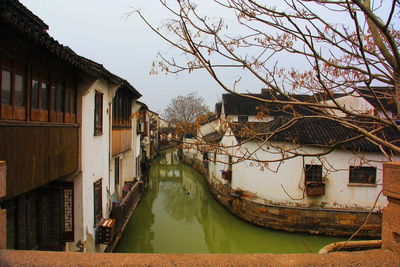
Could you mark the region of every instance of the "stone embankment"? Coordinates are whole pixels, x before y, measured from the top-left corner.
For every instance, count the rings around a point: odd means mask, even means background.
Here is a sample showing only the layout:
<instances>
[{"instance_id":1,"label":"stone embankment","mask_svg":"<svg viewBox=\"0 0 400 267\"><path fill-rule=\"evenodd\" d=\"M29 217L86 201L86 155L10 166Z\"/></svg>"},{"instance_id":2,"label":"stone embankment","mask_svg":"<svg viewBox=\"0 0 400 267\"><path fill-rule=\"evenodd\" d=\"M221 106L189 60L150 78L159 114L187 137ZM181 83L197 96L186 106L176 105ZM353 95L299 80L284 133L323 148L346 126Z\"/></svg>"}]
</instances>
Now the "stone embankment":
<instances>
[{"instance_id":1,"label":"stone embankment","mask_svg":"<svg viewBox=\"0 0 400 267\"><path fill-rule=\"evenodd\" d=\"M204 166L203 162L185 157L184 162L191 166L205 177L209 188L214 198L235 215L247 221L256 225L268 228L293 232L303 232L313 234L319 234L337 236L350 236L364 223L370 211L341 210L337 209L315 208L309 208L272 204L259 203L250 196L239 190L233 190L229 185L221 183L219 180L209 176L207 170ZM372 238L381 238L382 214L379 212L374 212L369 216L368 223L358 232L357 237Z\"/></svg>"}]
</instances>

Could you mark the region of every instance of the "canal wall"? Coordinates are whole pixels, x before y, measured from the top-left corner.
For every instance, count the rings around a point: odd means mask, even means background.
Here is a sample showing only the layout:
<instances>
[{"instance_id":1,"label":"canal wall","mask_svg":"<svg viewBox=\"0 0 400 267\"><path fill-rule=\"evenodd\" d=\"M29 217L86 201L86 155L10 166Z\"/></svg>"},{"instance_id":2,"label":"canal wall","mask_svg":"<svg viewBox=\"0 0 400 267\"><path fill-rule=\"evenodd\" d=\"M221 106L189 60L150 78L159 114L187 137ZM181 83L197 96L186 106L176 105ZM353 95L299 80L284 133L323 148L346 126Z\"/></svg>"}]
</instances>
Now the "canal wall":
<instances>
[{"instance_id":1,"label":"canal wall","mask_svg":"<svg viewBox=\"0 0 400 267\"><path fill-rule=\"evenodd\" d=\"M315 208L297 207L280 205L275 203L271 204L260 203L253 199L251 195L238 190L233 190L229 184L224 184L209 175L207 166L201 161L185 157L183 161L192 167L206 178L210 191L214 198L232 213L250 223L267 228L292 232L303 232L313 234L317 234L337 236L350 236L360 228L369 216L368 223L358 232L357 237L372 238L380 238L382 226L382 214L377 212L346 210L319 208Z\"/></svg>"}]
</instances>

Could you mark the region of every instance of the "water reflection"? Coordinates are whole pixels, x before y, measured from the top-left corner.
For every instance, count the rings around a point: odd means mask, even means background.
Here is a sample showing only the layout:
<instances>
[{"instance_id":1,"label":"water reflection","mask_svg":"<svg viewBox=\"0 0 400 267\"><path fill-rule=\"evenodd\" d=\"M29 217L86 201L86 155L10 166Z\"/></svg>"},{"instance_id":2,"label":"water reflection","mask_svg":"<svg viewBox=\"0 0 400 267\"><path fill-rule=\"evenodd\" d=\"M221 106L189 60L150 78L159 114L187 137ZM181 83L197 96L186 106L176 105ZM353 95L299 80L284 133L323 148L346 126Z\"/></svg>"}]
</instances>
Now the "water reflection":
<instances>
[{"instance_id":1,"label":"water reflection","mask_svg":"<svg viewBox=\"0 0 400 267\"><path fill-rule=\"evenodd\" d=\"M251 225L234 216L212 198L202 177L189 167L180 163L176 152L172 150L165 154L151 167L149 187L131 218L126 231L115 252L170 253L284 253L317 252L323 245L343 239L289 233L270 230Z\"/></svg>"}]
</instances>

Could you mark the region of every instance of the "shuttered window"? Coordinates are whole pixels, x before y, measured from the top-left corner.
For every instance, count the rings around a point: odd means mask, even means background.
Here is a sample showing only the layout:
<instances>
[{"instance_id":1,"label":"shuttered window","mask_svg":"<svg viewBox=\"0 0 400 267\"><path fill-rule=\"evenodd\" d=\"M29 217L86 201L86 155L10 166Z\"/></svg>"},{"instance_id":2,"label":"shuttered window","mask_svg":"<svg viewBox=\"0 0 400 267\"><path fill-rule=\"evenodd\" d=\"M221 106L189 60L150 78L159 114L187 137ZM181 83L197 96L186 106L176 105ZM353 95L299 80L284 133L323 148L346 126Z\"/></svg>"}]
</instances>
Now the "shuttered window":
<instances>
[{"instance_id":1,"label":"shuttered window","mask_svg":"<svg viewBox=\"0 0 400 267\"><path fill-rule=\"evenodd\" d=\"M95 227L98 223L100 223L102 216L102 180L100 179L94 183L94 207L94 223Z\"/></svg>"},{"instance_id":2,"label":"shuttered window","mask_svg":"<svg viewBox=\"0 0 400 267\"><path fill-rule=\"evenodd\" d=\"M96 91L95 96L95 101L94 120L94 134L97 135L101 134L103 133L102 129L103 119L103 94Z\"/></svg>"}]
</instances>

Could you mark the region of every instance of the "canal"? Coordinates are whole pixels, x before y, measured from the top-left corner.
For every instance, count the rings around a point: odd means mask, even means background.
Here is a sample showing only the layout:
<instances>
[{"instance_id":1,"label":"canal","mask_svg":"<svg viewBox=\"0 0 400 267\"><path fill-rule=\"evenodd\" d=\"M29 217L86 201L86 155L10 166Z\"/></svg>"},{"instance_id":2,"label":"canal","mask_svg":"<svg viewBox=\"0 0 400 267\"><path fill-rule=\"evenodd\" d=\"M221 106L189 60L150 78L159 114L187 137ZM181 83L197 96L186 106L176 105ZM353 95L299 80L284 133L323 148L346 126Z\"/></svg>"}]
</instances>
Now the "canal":
<instances>
[{"instance_id":1,"label":"canal","mask_svg":"<svg viewBox=\"0 0 400 267\"><path fill-rule=\"evenodd\" d=\"M114 252L145 253L317 253L321 247L333 242L345 240L341 238L292 233L271 230L252 225L234 216L217 202L210 194L203 177L190 167L183 164L179 161L175 150L169 150L154 162L151 168L149 185L140 202L129 221L125 232Z\"/></svg>"}]
</instances>

